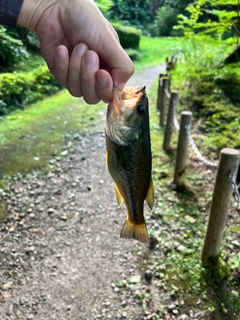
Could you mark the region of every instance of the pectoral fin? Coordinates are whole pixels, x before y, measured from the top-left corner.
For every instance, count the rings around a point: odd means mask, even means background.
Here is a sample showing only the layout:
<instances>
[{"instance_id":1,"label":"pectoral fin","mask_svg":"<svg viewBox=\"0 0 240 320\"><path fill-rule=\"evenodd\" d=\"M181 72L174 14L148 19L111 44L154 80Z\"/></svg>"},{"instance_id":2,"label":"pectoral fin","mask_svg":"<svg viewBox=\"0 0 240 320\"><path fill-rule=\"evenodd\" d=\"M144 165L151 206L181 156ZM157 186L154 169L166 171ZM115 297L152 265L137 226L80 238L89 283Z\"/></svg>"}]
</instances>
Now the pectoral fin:
<instances>
[{"instance_id":1,"label":"pectoral fin","mask_svg":"<svg viewBox=\"0 0 240 320\"><path fill-rule=\"evenodd\" d=\"M154 189L153 185L152 178L151 178L149 186L149 189L147 194L146 201L150 209L152 210L154 203Z\"/></svg>"},{"instance_id":2,"label":"pectoral fin","mask_svg":"<svg viewBox=\"0 0 240 320\"><path fill-rule=\"evenodd\" d=\"M108 168L108 151L106 149L106 164Z\"/></svg>"},{"instance_id":3,"label":"pectoral fin","mask_svg":"<svg viewBox=\"0 0 240 320\"><path fill-rule=\"evenodd\" d=\"M118 207L121 207L123 200L123 199L119 190L116 184L114 184L115 188L116 197L117 199Z\"/></svg>"}]
</instances>

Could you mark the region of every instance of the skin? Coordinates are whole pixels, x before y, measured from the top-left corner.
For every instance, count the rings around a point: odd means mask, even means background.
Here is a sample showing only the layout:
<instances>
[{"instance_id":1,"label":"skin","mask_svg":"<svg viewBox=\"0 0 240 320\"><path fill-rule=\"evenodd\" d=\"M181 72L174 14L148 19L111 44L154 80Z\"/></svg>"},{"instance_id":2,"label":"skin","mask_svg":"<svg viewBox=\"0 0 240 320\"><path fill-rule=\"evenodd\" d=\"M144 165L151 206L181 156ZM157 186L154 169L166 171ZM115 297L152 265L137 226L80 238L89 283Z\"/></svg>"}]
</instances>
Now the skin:
<instances>
[{"instance_id":1,"label":"skin","mask_svg":"<svg viewBox=\"0 0 240 320\"><path fill-rule=\"evenodd\" d=\"M112 100L112 92L114 83L121 90L134 71L133 63L121 46L117 35L114 29L101 13L95 3L91 0L24 0L17 22L18 24L36 32L40 43L41 52L51 72L59 83L66 85L70 93L76 97L83 97L86 102L90 104L95 104L102 100L107 103Z\"/></svg>"}]
</instances>

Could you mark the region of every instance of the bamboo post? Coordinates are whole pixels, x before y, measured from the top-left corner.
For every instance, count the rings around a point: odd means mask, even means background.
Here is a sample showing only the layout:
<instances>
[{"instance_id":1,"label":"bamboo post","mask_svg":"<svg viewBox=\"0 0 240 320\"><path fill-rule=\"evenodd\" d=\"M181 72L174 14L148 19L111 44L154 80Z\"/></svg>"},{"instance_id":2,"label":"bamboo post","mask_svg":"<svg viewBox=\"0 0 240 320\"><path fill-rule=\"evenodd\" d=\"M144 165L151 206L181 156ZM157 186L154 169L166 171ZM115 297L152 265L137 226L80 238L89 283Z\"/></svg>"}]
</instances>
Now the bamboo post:
<instances>
[{"instance_id":1,"label":"bamboo post","mask_svg":"<svg viewBox=\"0 0 240 320\"><path fill-rule=\"evenodd\" d=\"M192 118L192 112L188 111L181 112L180 131L179 129L178 144L177 149L176 162L174 176L174 185L175 183L177 188L178 187L182 186L183 176L184 170L185 172L185 167L187 156L188 143L188 139L187 126L191 126Z\"/></svg>"},{"instance_id":2,"label":"bamboo post","mask_svg":"<svg viewBox=\"0 0 240 320\"><path fill-rule=\"evenodd\" d=\"M173 122L174 114L176 111L177 104L178 100L178 91L174 90L171 92L169 107L168 111L167 122L164 135L163 145L163 149L167 151L168 150L170 149L170 145L173 128Z\"/></svg>"},{"instance_id":3,"label":"bamboo post","mask_svg":"<svg viewBox=\"0 0 240 320\"><path fill-rule=\"evenodd\" d=\"M201 258L204 267L212 267L216 265L220 251L220 249L223 233L225 226L229 207L232 194L233 193L231 181L229 176L230 172L232 176L236 178L239 164L240 162L240 153L237 149L225 148L220 151L220 159L216 176L212 200L210 211L209 218L202 251Z\"/></svg>"},{"instance_id":4,"label":"bamboo post","mask_svg":"<svg viewBox=\"0 0 240 320\"><path fill-rule=\"evenodd\" d=\"M169 80L170 79L166 78L162 80L162 93L160 101L160 126L164 126L165 124L165 116L166 110L167 96L169 85Z\"/></svg>"}]
</instances>

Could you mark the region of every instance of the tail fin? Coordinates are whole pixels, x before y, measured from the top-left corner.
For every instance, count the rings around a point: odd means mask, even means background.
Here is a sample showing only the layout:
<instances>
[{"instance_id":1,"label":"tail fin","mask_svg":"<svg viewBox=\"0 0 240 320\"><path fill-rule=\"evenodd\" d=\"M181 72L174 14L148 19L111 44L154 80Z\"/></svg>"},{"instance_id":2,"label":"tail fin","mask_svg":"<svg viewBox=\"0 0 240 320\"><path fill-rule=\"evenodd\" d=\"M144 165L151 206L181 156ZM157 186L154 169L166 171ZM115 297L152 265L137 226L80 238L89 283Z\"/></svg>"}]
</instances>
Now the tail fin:
<instances>
[{"instance_id":1,"label":"tail fin","mask_svg":"<svg viewBox=\"0 0 240 320\"><path fill-rule=\"evenodd\" d=\"M144 222L140 224L135 224L127 220L126 220L121 231L120 236L121 238L130 239L135 239L144 243L148 243L149 242L148 231L147 233L146 223Z\"/></svg>"}]
</instances>

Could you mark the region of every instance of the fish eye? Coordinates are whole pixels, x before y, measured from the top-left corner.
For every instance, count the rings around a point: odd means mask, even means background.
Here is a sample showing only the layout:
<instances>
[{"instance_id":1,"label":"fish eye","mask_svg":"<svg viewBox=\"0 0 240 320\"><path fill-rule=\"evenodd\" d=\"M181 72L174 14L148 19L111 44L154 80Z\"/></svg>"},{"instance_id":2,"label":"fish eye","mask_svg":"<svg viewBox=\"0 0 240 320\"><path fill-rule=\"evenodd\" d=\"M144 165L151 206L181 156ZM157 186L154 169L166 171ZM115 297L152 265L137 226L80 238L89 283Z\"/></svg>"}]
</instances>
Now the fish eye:
<instances>
[{"instance_id":1,"label":"fish eye","mask_svg":"<svg viewBox=\"0 0 240 320\"><path fill-rule=\"evenodd\" d=\"M141 104L140 103L137 107L137 112L139 115L143 115L146 109L145 105Z\"/></svg>"}]
</instances>

